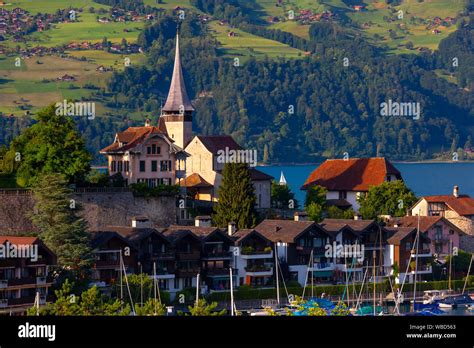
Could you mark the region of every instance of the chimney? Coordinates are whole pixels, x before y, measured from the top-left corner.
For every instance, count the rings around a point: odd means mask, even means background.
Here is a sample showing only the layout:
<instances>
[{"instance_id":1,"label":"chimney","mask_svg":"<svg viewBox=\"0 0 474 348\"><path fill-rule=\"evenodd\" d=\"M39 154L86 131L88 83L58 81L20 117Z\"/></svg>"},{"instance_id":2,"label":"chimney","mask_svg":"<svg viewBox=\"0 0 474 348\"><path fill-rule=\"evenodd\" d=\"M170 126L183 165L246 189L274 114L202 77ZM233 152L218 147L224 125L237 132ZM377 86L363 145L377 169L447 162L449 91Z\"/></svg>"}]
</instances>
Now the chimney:
<instances>
[{"instance_id":1,"label":"chimney","mask_svg":"<svg viewBox=\"0 0 474 348\"><path fill-rule=\"evenodd\" d=\"M453 196L456 198L460 197L459 196L459 188L456 184L456 186L454 186L453 191Z\"/></svg>"},{"instance_id":2,"label":"chimney","mask_svg":"<svg viewBox=\"0 0 474 348\"><path fill-rule=\"evenodd\" d=\"M211 216L196 216L195 219L195 226L198 227L211 227Z\"/></svg>"},{"instance_id":3,"label":"chimney","mask_svg":"<svg viewBox=\"0 0 474 348\"><path fill-rule=\"evenodd\" d=\"M151 125L150 119L147 118L145 121L145 127L150 127Z\"/></svg>"},{"instance_id":4,"label":"chimney","mask_svg":"<svg viewBox=\"0 0 474 348\"><path fill-rule=\"evenodd\" d=\"M305 212L295 212L294 215L294 221L308 221L308 214Z\"/></svg>"},{"instance_id":5,"label":"chimney","mask_svg":"<svg viewBox=\"0 0 474 348\"><path fill-rule=\"evenodd\" d=\"M358 221L359 219L360 221L361 217L359 214L355 214L354 216L354 220Z\"/></svg>"},{"instance_id":6,"label":"chimney","mask_svg":"<svg viewBox=\"0 0 474 348\"><path fill-rule=\"evenodd\" d=\"M229 236L232 236L236 231L236 226L235 222L229 222L227 232Z\"/></svg>"},{"instance_id":7,"label":"chimney","mask_svg":"<svg viewBox=\"0 0 474 348\"><path fill-rule=\"evenodd\" d=\"M146 228L151 227L151 225L150 221L147 217L143 216L136 216L132 218L132 227L135 228Z\"/></svg>"}]
</instances>

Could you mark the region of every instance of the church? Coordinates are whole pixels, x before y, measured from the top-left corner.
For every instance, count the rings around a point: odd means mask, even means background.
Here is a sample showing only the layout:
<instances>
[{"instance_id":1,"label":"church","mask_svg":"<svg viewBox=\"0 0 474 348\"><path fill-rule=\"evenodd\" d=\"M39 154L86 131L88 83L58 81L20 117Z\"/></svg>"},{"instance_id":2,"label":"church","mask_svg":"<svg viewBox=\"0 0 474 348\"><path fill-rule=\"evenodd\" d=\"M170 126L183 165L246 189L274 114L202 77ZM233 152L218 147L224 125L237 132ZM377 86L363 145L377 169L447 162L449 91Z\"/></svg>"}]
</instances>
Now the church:
<instances>
[{"instance_id":1,"label":"church","mask_svg":"<svg viewBox=\"0 0 474 348\"><path fill-rule=\"evenodd\" d=\"M225 164L220 159L219 153L243 149L230 135L194 135L192 122L195 109L187 93L181 63L179 41L179 34L177 32L175 58L172 79L166 102L162 108L160 117L156 126L151 124L149 120L145 120L145 125L141 127L130 127L116 135L113 143L99 152L107 157L110 176L121 174L126 185L143 182L149 186L178 184L186 191L188 196L198 201L218 202L218 189L222 180L222 171ZM257 209L268 209L271 205L271 184L273 177L249 166L252 182L255 190Z\"/></svg>"}]
</instances>

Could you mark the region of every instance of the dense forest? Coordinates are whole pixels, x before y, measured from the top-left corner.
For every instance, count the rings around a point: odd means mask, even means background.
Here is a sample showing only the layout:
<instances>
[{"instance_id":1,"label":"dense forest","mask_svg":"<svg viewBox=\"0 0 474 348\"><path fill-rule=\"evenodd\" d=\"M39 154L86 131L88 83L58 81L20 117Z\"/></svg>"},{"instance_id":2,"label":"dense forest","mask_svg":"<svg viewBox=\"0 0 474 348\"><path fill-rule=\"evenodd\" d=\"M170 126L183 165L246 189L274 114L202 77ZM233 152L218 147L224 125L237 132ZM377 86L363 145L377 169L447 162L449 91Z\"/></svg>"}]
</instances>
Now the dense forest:
<instances>
[{"instance_id":1,"label":"dense forest","mask_svg":"<svg viewBox=\"0 0 474 348\"><path fill-rule=\"evenodd\" d=\"M230 134L244 146L257 149L260 160L268 163L313 162L330 157L340 157L346 152L351 156L386 156L395 160L416 160L432 158L440 152L454 152L468 144L474 135L474 20L464 22L457 31L441 42L439 50L435 52L427 50L412 55L389 55L382 46L375 47L360 35L338 23L316 23L311 26L308 39L303 39L292 34L266 28L253 19L258 8L237 6L240 1L192 0L193 4L203 11L231 22L242 30L292 46L308 53L297 59L243 59L237 64L234 58L221 56L217 42L210 34L206 24L196 15L189 12L180 24L182 59L187 88L196 108L193 121L195 133L204 134ZM140 33L138 44L145 49L148 61L145 65L128 67L122 72L115 72L109 82L107 90L97 90L97 100L106 100L109 107L126 110L138 110L156 123L167 94L172 73L176 30L176 17L167 12ZM96 162L103 161L98 151L113 140L114 133L132 124L128 119L116 118L79 119L77 124L87 139L87 145L94 156ZM381 104L389 101L419 103L421 110L420 120L405 116L381 116ZM31 122L28 118L0 118L0 143L8 143L20 130ZM441 70L455 77L457 84L452 83L438 74ZM102 3L119 4L123 0L95 0Z\"/></svg>"},{"instance_id":2,"label":"dense forest","mask_svg":"<svg viewBox=\"0 0 474 348\"><path fill-rule=\"evenodd\" d=\"M233 60L219 57L216 42L206 35L205 28L196 18L189 16L182 25L182 56L188 90L195 99L196 111L194 119L196 131L205 134L232 134L241 144L258 149L261 160L275 162L314 161L326 157L337 157L347 152L352 156L366 156L383 155L398 159L428 159L436 152L463 147L474 128L474 96L471 90L463 89L437 76L433 69L440 68L452 69L449 64L452 46L463 61L463 69L456 72L463 87L467 87L472 79L472 66L464 63L473 58L472 41L469 48L458 49L474 32L472 25L464 27L443 42L440 52L434 55L428 52L419 55L385 56L381 48L372 47L361 36L356 36L333 24L315 24L310 28L310 40L295 40L294 45L315 52L310 56L297 60L250 60L236 67ZM124 73L115 74L108 86L115 96L112 106L142 109L156 116L166 95L172 68L175 27L171 18L164 18L143 32L140 38L141 44L148 49L149 67L128 68ZM380 104L388 100L420 103L422 112L419 121L409 117L380 117ZM291 36L254 26L252 30L268 31L265 36L281 37L279 41L290 42Z\"/></svg>"}]
</instances>

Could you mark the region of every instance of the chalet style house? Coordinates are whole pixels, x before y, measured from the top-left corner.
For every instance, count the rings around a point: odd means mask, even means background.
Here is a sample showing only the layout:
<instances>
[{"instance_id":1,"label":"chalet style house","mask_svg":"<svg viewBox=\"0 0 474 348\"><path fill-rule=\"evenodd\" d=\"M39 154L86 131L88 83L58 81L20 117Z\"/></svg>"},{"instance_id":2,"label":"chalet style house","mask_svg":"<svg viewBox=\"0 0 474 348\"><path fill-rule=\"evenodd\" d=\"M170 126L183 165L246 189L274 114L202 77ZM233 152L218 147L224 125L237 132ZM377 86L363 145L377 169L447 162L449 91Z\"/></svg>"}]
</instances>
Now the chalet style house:
<instances>
[{"instance_id":1,"label":"chalet style house","mask_svg":"<svg viewBox=\"0 0 474 348\"><path fill-rule=\"evenodd\" d=\"M110 176L121 174L127 184L143 182L152 187L161 184L177 184L186 189L187 194L196 200L214 202L218 200L218 188L221 182L224 163L219 163L217 156L219 151L238 150L242 149L230 135L209 136L193 136L192 122L194 107L187 93L181 63L179 44L179 35L177 35L174 68L170 88L166 102L162 108L160 117L157 126L151 125L148 119L143 127L130 127L124 131L117 134L113 143L99 152L107 157ZM257 200L257 208L265 209L270 208L271 186L272 177L250 167L252 180ZM185 218L185 214L181 213L181 218Z\"/></svg>"},{"instance_id":2,"label":"chalet style house","mask_svg":"<svg viewBox=\"0 0 474 348\"><path fill-rule=\"evenodd\" d=\"M452 195L425 196L420 198L411 209L411 215L430 216L441 216L456 226L468 235L473 236L474 234L474 199L467 195L463 195L459 194L459 187L455 185Z\"/></svg>"},{"instance_id":3,"label":"chalet style house","mask_svg":"<svg viewBox=\"0 0 474 348\"><path fill-rule=\"evenodd\" d=\"M420 216L418 220L418 216L405 216L400 218L394 218L390 220L389 225L394 226L410 228L417 228L419 223L420 232L425 235L431 240L430 247L431 253L441 259L451 254L451 250L453 247L460 248L460 239L465 233L455 225L445 218L441 216Z\"/></svg>"},{"instance_id":4,"label":"chalet style house","mask_svg":"<svg viewBox=\"0 0 474 348\"><path fill-rule=\"evenodd\" d=\"M372 186L377 186L386 181L402 180L401 174L386 158L376 158L346 159L331 159L327 160L311 173L302 187L303 191L314 185L318 185L327 189L326 197L328 205L334 205L342 209L352 208L357 212L359 207L358 199L361 195L365 195Z\"/></svg>"},{"instance_id":5,"label":"chalet style house","mask_svg":"<svg viewBox=\"0 0 474 348\"><path fill-rule=\"evenodd\" d=\"M44 245L44 243L36 237L0 236L0 244L3 246L13 245L17 248L37 248L37 257L0 257L0 314L18 314L23 313L34 305L35 301L38 301L40 306L44 305L52 301L52 295L48 292L52 284L52 280L49 274L49 267L56 265L56 257L52 251Z\"/></svg>"}]
</instances>

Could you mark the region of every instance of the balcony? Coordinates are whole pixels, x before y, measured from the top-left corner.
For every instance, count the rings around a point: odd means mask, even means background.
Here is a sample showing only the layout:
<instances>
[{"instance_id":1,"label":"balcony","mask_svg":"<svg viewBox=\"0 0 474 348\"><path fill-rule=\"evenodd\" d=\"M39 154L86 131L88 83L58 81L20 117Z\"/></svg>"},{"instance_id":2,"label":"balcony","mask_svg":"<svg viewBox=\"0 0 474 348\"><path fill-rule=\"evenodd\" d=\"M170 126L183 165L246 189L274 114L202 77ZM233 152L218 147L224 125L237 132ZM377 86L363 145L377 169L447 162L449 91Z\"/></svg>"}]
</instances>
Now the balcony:
<instances>
[{"instance_id":1,"label":"balcony","mask_svg":"<svg viewBox=\"0 0 474 348\"><path fill-rule=\"evenodd\" d=\"M231 260L233 255L232 252L226 251L224 252L204 252L202 256L202 259L205 260Z\"/></svg>"},{"instance_id":2,"label":"balcony","mask_svg":"<svg viewBox=\"0 0 474 348\"><path fill-rule=\"evenodd\" d=\"M230 273L229 268L212 268L206 270L206 275L209 277L229 277L230 279ZM237 273L237 270L234 269L233 272L234 277Z\"/></svg>"},{"instance_id":3,"label":"balcony","mask_svg":"<svg viewBox=\"0 0 474 348\"><path fill-rule=\"evenodd\" d=\"M39 276L37 277L36 278L36 285L46 285L47 281L46 277L44 276Z\"/></svg>"},{"instance_id":4,"label":"balcony","mask_svg":"<svg viewBox=\"0 0 474 348\"><path fill-rule=\"evenodd\" d=\"M19 287L28 285L32 286L36 286L36 278L32 277L24 277L26 278L13 279L9 279L7 285L8 288L15 287Z\"/></svg>"},{"instance_id":5,"label":"balcony","mask_svg":"<svg viewBox=\"0 0 474 348\"><path fill-rule=\"evenodd\" d=\"M335 268L334 264L330 263L315 263L312 268L311 266L309 269L311 271L333 271Z\"/></svg>"},{"instance_id":6,"label":"balcony","mask_svg":"<svg viewBox=\"0 0 474 348\"><path fill-rule=\"evenodd\" d=\"M432 257L432 254L430 250L428 249L424 249L422 250L418 250L418 254L416 254L416 251L412 250L411 255L414 259L416 256L421 257Z\"/></svg>"},{"instance_id":7,"label":"balcony","mask_svg":"<svg viewBox=\"0 0 474 348\"><path fill-rule=\"evenodd\" d=\"M273 253L272 249L263 249L259 250L247 249L246 250L244 246L241 251L241 258L244 259L258 259L273 258Z\"/></svg>"},{"instance_id":8,"label":"balcony","mask_svg":"<svg viewBox=\"0 0 474 348\"><path fill-rule=\"evenodd\" d=\"M200 268L192 268L188 269L180 269L176 270L176 275L181 278L185 278L196 277L199 272L200 274Z\"/></svg>"},{"instance_id":9,"label":"balcony","mask_svg":"<svg viewBox=\"0 0 474 348\"><path fill-rule=\"evenodd\" d=\"M8 299L0 299L0 308L7 308L8 306Z\"/></svg>"},{"instance_id":10,"label":"balcony","mask_svg":"<svg viewBox=\"0 0 474 348\"><path fill-rule=\"evenodd\" d=\"M162 252L158 253L155 253L151 254L151 258L153 259L160 260L174 260L176 256L177 255L173 252Z\"/></svg>"},{"instance_id":11,"label":"balcony","mask_svg":"<svg viewBox=\"0 0 474 348\"><path fill-rule=\"evenodd\" d=\"M431 265L419 265L417 271L418 274L430 274L432 273L432 269Z\"/></svg>"},{"instance_id":12,"label":"balcony","mask_svg":"<svg viewBox=\"0 0 474 348\"><path fill-rule=\"evenodd\" d=\"M310 255L312 251L313 253L313 255L324 255L325 253L325 248L323 247L310 247L296 246L296 250L299 255Z\"/></svg>"},{"instance_id":13,"label":"balcony","mask_svg":"<svg viewBox=\"0 0 474 348\"><path fill-rule=\"evenodd\" d=\"M269 276L273 275L273 268L272 266L260 265L252 265L254 266L249 266L245 267L246 275L249 276Z\"/></svg>"},{"instance_id":14,"label":"balcony","mask_svg":"<svg viewBox=\"0 0 474 348\"><path fill-rule=\"evenodd\" d=\"M156 272L156 279L174 279L175 277L175 272L171 270L163 269L157 269ZM150 277L153 278L153 276Z\"/></svg>"},{"instance_id":15,"label":"balcony","mask_svg":"<svg viewBox=\"0 0 474 348\"><path fill-rule=\"evenodd\" d=\"M199 260L201 256L201 254L199 251L187 252L179 252L178 250L177 256L179 260Z\"/></svg>"},{"instance_id":16,"label":"balcony","mask_svg":"<svg viewBox=\"0 0 474 348\"><path fill-rule=\"evenodd\" d=\"M118 260L96 260L94 265L95 267L95 269L115 269L119 270L120 268L120 261Z\"/></svg>"}]
</instances>

